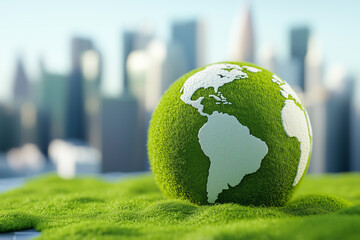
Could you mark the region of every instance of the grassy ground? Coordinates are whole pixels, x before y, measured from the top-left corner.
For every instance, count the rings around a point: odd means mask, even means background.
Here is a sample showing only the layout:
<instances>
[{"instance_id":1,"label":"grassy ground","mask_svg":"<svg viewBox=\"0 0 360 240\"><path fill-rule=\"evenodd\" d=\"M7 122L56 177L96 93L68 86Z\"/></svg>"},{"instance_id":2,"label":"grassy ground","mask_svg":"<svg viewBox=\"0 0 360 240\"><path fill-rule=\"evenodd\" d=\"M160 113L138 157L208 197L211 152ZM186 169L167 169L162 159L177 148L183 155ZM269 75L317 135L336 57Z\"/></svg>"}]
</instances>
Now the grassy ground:
<instances>
[{"instance_id":1,"label":"grassy ground","mask_svg":"<svg viewBox=\"0 0 360 240\"><path fill-rule=\"evenodd\" d=\"M185 201L165 199L156 186L152 175L146 175L115 183L108 183L97 179L87 178L68 180L62 180L54 176L48 176L33 180L22 187L0 195L0 232L11 231L30 228L34 228L42 232L40 239L200 239L354 239L360 239L360 174L307 176L290 202L283 207L273 208L244 206L233 204L226 204L210 206L197 206Z\"/></svg>"}]
</instances>

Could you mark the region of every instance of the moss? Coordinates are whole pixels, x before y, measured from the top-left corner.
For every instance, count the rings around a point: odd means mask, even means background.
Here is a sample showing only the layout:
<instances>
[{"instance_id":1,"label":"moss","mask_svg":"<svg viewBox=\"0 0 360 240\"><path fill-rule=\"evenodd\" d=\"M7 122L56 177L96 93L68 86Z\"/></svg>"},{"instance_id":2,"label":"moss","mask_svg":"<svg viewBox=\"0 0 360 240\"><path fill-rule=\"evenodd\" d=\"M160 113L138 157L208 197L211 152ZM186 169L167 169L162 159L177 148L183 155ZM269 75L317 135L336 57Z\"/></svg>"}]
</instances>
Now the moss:
<instances>
[{"instance_id":1,"label":"moss","mask_svg":"<svg viewBox=\"0 0 360 240\"><path fill-rule=\"evenodd\" d=\"M199 206L188 201L166 199L156 185L152 175L149 174L115 183L108 183L101 180L90 178L81 178L70 180L63 180L54 176L47 176L30 181L23 187L4 193L0 195L0 232L34 228L42 232L40 239L198 239L336 239L355 239L360 233L360 188L360 174L352 174L313 176L305 177L302 186L292 199L284 207L263 207L245 206L231 203Z\"/></svg>"},{"instance_id":2,"label":"moss","mask_svg":"<svg viewBox=\"0 0 360 240\"><path fill-rule=\"evenodd\" d=\"M214 94L214 88L198 89L191 98L195 100L201 96L205 96L202 101L204 113L211 114L216 111L234 116L243 125L248 127L252 135L266 142L269 151L262 161L261 166L255 173L247 174L238 185L222 191L218 196L217 203L225 203L232 202L249 205L281 206L285 204L299 185L293 186L294 179L297 172L300 155L300 142L294 137L289 137L284 130L281 118L281 111L285 104L284 98L280 93L280 87L272 82L273 73L253 64L229 62L233 64L252 66L262 70L256 74L244 69L242 70L248 74L249 78L235 80L222 86L219 90L231 104L215 104L215 99L207 96ZM148 141L149 157L152 169L160 188L168 197L176 199L186 199L197 204L207 204L207 194L206 189L210 160L203 152L199 143L198 134L199 130L207 121L207 117L200 115L196 108L186 104L180 99L181 94L180 90L188 78L194 74L204 69L204 67L195 70L179 78L166 92L155 110L150 124Z\"/></svg>"},{"instance_id":3,"label":"moss","mask_svg":"<svg viewBox=\"0 0 360 240\"><path fill-rule=\"evenodd\" d=\"M307 195L306 197L302 197L291 202L280 210L284 212L296 216L304 216L315 215L326 214L334 212L339 210L345 207L350 206L349 202L341 198L335 196L327 195Z\"/></svg>"}]
</instances>

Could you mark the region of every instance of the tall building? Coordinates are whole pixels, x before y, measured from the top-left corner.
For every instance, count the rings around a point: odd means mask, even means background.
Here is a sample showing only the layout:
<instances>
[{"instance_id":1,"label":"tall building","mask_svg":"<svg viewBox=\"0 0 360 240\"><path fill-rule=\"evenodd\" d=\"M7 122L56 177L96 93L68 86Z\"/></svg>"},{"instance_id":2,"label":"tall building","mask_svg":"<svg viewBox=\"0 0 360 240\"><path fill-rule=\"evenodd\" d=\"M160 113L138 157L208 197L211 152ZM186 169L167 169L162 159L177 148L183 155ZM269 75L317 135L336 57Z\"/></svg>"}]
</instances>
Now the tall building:
<instances>
[{"instance_id":1,"label":"tall building","mask_svg":"<svg viewBox=\"0 0 360 240\"><path fill-rule=\"evenodd\" d=\"M14 110L8 106L0 105L0 152L6 152L12 148L16 147L17 145L15 132L16 128L16 115Z\"/></svg>"},{"instance_id":2,"label":"tall building","mask_svg":"<svg viewBox=\"0 0 360 240\"><path fill-rule=\"evenodd\" d=\"M68 88L68 79L66 75L51 72L47 70L43 63L41 63L41 70L39 92L40 90L40 100L39 105L42 110L48 112L51 124L50 131L50 135L51 139L60 138L65 138L66 134L65 130L66 124L66 108L67 102L66 95Z\"/></svg>"},{"instance_id":3,"label":"tall building","mask_svg":"<svg viewBox=\"0 0 360 240\"><path fill-rule=\"evenodd\" d=\"M18 122L20 126L20 138L21 136L20 145L22 145L29 143L38 144L38 120L38 111L37 107L34 102L30 101L25 101L21 106L19 110L19 118Z\"/></svg>"},{"instance_id":4,"label":"tall building","mask_svg":"<svg viewBox=\"0 0 360 240\"><path fill-rule=\"evenodd\" d=\"M66 138L71 139L76 139L86 141L86 130L85 117L84 94L84 90L83 81L84 79L82 69L81 67L83 54L87 51L93 49L93 45L90 39L78 38L77 37L72 39L71 46L71 70L68 81L68 86L66 100L67 98L66 129Z\"/></svg>"},{"instance_id":5,"label":"tall building","mask_svg":"<svg viewBox=\"0 0 360 240\"><path fill-rule=\"evenodd\" d=\"M323 83L323 60L320 51L320 47L315 38L310 38L308 50L305 59L305 85L304 99L309 115L313 131L313 146L312 155L310 163L309 172L316 173L322 173L326 171L326 125L327 127L326 109L327 93Z\"/></svg>"},{"instance_id":6,"label":"tall building","mask_svg":"<svg viewBox=\"0 0 360 240\"><path fill-rule=\"evenodd\" d=\"M234 20L236 21L231 32L229 48L230 54L230 59L234 61L241 61L250 62L254 63L255 59L254 51L255 47L255 41L251 11L250 7L249 5L245 7L244 11L245 12L238 16L242 16L242 20L238 17Z\"/></svg>"},{"instance_id":7,"label":"tall building","mask_svg":"<svg viewBox=\"0 0 360 240\"><path fill-rule=\"evenodd\" d=\"M169 42L166 46L166 55L162 65L161 63L162 72L163 72L161 84L161 94L163 94L170 86L172 84L180 77L185 73L186 73L186 57L180 45L175 42ZM205 63L200 63L203 64Z\"/></svg>"},{"instance_id":8,"label":"tall building","mask_svg":"<svg viewBox=\"0 0 360 240\"><path fill-rule=\"evenodd\" d=\"M164 92L167 90L170 85L186 71L186 58L183 51L181 51L181 47L175 42L171 42L167 44L159 40L154 40L150 42L145 52L148 64L144 74L145 80L145 109L148 114L148 121L152 113ZM134 61L133 64L137 64Z\"/></svg>"},{"instance_id":9,"label":"tall building","mask_svg":"<svg viewBox=\"0 0 360 240\"><path fill-rule=\"evenodd\" d=\"M145 103L146 79L146 73L149 66L150 60L146 50L133 50L129 55L127 59L126 69L128 77L128 84L124 86L124 93L132 94L142 106L140 106L144 111Z\"/></svg>"},{"instance_id":10,"label":"tall building","mask_svg":"<svg viewBox=\"0 0 360 240\"><path fill-rule=\"evenodd\" d=\"M103 98L102 103L101 116L102 148L102 172L114 172L112 171L124 172L141 171L145 170L145 146L144 123L138 115L144 114L144 108L140 106L139 99L143 99L144 91L143 83L130 80L128 85L124 81L123 91L120 98Z\"/></svg>"},{"instance_id":11,"label":"tall building","mask_svg":"<svg viewBox=\"0 0 360 240\"><path fill-rule=\"evenodd\" d=\"M138 111L136 99L133 96L124 94L121 98L104 98L102 101L101 117L102 139L102 172L122 172L141 171L145 169L145 166L141 166L145 162L139 163L138 151L142 152L142 149L136 149L137 139L136 133L138 128L137 117Z\"/></svg>"},{"instance_id":12,"label":"tall building","mask_svg":"<svg viewBox=\"0 0 360 240\"><path fill-rule=\"evenodd\" d=\"M123 91L120 98L104 98L102 101L101 118L102 138L102 170L105 172L118 171L122 172L143 171L146 169L146 131L144 118L145 114L144 106L145 84L142 77L135 77L130 75L128 66L129 59L134 57L130 57L143 49L144 50L153 37L151 33L127 31L122 34L123 40L123 44L122 48L123 52L122 58L123 74ZM139 62L141 68L147 66L147 62ZM140 58L138 60L145 60Z\"/></svg>"},{"instance_id":13,"label":"tall building","mask_svg":"<svg viewBox=\"0 0 360 240\"><path fill-rule=\"evenodd\" d=\"M329 90L326 113L327 122L326 127L327 136L326 137L326 170L329 172L341 172L350 170L350 117L351 95L353 87L353 81L341 67L331 67L328 74L329 78Z\"/></svg>"},{"instance_id":14,"label":"tall building","mask_svg":"<svg viewBox=\"0 0 360 240\"><path fill-rule=\"evenodd\" d=\"M360 117L360 84L358 80L352 94L351 115L350 118L350 139L351 137L350 144L351 142L350 149L350 171L360 171Z\"/></svg>"},{"instance_id":15,"label":"tall building","mask_svg":"<svg viewBox=\"0 0 360 240\"><path fill-rule=\"evenodd\" d=\"M18 146L22 145L26 143L37 143L37 112L37 108L32 100L32 86L27 76L25 71L23 62L20 57L17 61L17 65L15 71L14 83L13 88L13 103L15 114L14 122L15 120L15 126L16 126L14 131L15 137L15 145Z\"/></svg>"},{"instance_id":16,"label":"tall building","mask_svg":"<svg viewBox=\"0 0 360 240\"><path fill-rule=\"evenodd\" d=\"M126 31L123 34L123 51L122 56L123 82L124 88L128 88L129 82L128 77L127 68L126 66L128 57L132 51L144 49L151 40L153 38L152 34L144 32Z\"/></svg>"},{"instance_id":17,"label":"tall building","mask_svg":"<svg viewBox=\"0 0 360 240\"><path fill-rule=\"evenodd\" d=\"M175 22L172 26L172 42L176 43L180 47L181 47L186 59L187 67L184 73L185 73L201 66L204 65L205 53L206 40L205 39L205 25L201 21L195 20L190 21L182 22Z\"/></svg>"},{"instance_id":18,"label":"tall building","mask_svg":"<svg viewBox=\"0 0 360 240\"><path fill-rule=\"evenodd\" d=\"M22 58L18 58L17 60L14 79L13 88L13 96L15 105L21 104L26 101L28 101L31 96L31 86L28 78L25 72L23 60Z\"/></svg>"},{"instance_id":19,"label":"tall building","mask_svg":"<svg viewBox=\"0 0 360 240\"><path fill-rule=\"evenodd\" d=\"M299 85L302 90L304 91L305 87L305 57L307 53L308 49L308 43L310 31L308 27L304 26L305 27L299 27L291 29L290 34L290 49L291 59L295 59L298 63L300 68L300 73L299 77L300 81Z\"/></svg>"},{"instance_id":20,"label":"tall building","mask_svg":"<svg viewBox=\"0 0 360 240\"><path fill-rule=\"evenodd\" d=\"M102 58L100 52L97 50L88 50L83 53L82 59L82 72L83 76L84 98L85 118L86 140L91 146L100 149L101 147L101 124L100 120L101 114L101 93L100 88L102 72Z\"/></svg>"},{"instance_id":21,"label":"tall building","mask_svg":"<svg viewBox=\"0 0 360 240\"><path fill-rule=\"evenodd\" d=\"M140 161L145 161L147 164L147 153L146 149L147 131L151 117L153 111L163 94L174 81L186 71L186 58L182 49L177 43L173 42L168 44L156 39L150 42L146 48L147 49L134 51L129 55L127 63L129 82L129 88L138 101L139 109L137 119L137 141L136 141L138 152L142 154L142 158L140 155Z\"/></svg>"},{"instance_id":22,"label":"tall building","mask_svg":"<svg viewBox=\"0 0 360 240\"><path fill-rule=\"evenodd\" d=\"M129 88L127 89L128 95L135 97L137 104L137 109L136 116L133 120L136 124L135 132L133 132L135 139L135 143L133 147L137 150L132 161L137 165L143 167L142 169L143 171L147 163L147 153L146 149L147 131L148 123L146 107L146 86L147 88L146 80L147 72L149 68L151 60L146 50L136 50L131 53L128 58L127 63L127 69L129 81Z\"/></svg>"},{"instance_id":23,"label":"tall building","mask_svg":"<svg viewBox=\"0 0 360 240\"><path fill-rule=\"evenodd\" d=\"M52 139L66 138L66 126L67 100L66 96L68 88L68 76L56 73L53 73L47 70L43 62L41 60L40 65L40 79L38 89L38 101L37 105L39 106L38 119L39 130L38 128L39 148L43 151L41 152L47 153L48 146Z\"/></svg>"}]
</instances>

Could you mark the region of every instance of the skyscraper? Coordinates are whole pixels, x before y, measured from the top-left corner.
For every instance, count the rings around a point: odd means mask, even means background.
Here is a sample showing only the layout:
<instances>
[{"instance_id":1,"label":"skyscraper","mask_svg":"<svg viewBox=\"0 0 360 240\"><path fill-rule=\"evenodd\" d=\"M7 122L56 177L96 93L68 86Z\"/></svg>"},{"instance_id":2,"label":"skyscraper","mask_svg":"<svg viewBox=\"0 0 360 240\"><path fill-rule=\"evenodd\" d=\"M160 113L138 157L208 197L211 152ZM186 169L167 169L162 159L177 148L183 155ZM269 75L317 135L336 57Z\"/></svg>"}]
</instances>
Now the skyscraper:
<instances>
[{"instance_id":1,"label":"skyscraper","mask_svg":"<svg viewBox=\"0 0 360 240\"><path fill-rule=\"evenodd\" d=\"M308 27L304 26L305 27L298 27L291 29L290 34L290 50L291 58L297 60L300 67L299 80L300 80L299 84L300 88L304 91L305 87L305 57L307 53L308 49L308 42L310 31Z\"/></svg>"},{"instance_id":2,"label":"skyscraper","mask_svg":"<svg viewBox=\"0 0 360 240\"><path fill-rule=\"evenodd\" d=\"M253 26L250 6L245 6L244 13L240 15L243 17L241 21L239 16L234 20L236 21L232 29L230 42L229 46L230 56L230 60L237 61L254 62L255 60L254 54L255 42Z\"/></svg>"},{"instance_id":3,"label":"skyscraper","mask_svg":"<svg viewBox=\"0 0 360 240\"><path fill-rule=\"evenodd\" d=\"M29 80L25 72L24 66L22 57L17 59L15 74L14 80L13 91L14 102L17 106L17 103L22 103L25 101L29 100L31 92L31 88Z\"/></svg>"},{"instance_id":4,"label":"skyscraper","mask_svg":"<svg viewBox=\"0 0 360 240\"><path fill-rule=\"evenodd\" d=\"M157 39L153 39L144 50L138 50L134 51L129 55L127 63L127 69L129 80L129 89L134 95L138 101L138 112L137 116L136 141L137 156L135 161L141 163L139 166L147 165L147 153L146 149L147 131L152 113L165 90L179 77L186 71L186 59L181 47L176 43L174 42L167 44Z\"/></svg>"},{"instance_id":5,"label":"skyscraper","mask_svg":"<svg viewBox=\"0 0 360 240\"><path fill-rule=\"evenodd\" d=\"M329 77L329 96L327 104L326 115L327 122L326 127L327 136L326 137L326 170L329 172L341 172L350 170L350 117L351 95L353 87L353 79L349 77L343 68L337 66L330 68L328 75Z\"/></svg>"},{"instance_id":6,"label":"skyscraper","mask_svg":"<svg viewBox=\"0 0 360 240\"><path fill-rule=\"evenodd\" d=\"M66 138L72 139L76 139L85 141L86 139L85 111L84 106L84 98L83 75L81 67L82 59L83 54L88 50L93 49L93 44L89 39L79 38L72 38L71 47L71 70L70 75L68 81L68 86L66 100L67 98L66 131Z\"/></svg>"},{"instance_id":7,"label":"skyscraper","mask_svg":"<svg viewBox=\"0 0 360 240\"><path fill-rule=\"evenodd\" d=\"M49 137L52 139L59 138L63 138L67 135L65 134L66 120L66 106L67 104L66 93L68 89L68 77L65 75L49 72L41 61L41 73L40 78L39 95L38 93L40 99L38 104L41 110L49 114L50 127L49 131Z\"/></svg>"},{"instance_id":8,"label":"skyscraper","mask_svg":"<svg viewBox=\"0 0 360 240\"><path fill-rule=\"evenodd\" d=\"M180 46L174 42L171 42L167 44L159 40L153 40L148 46L145 53L147 57L148 65L144 75L145 79L145 109L149 115L147 120L150 120L150 117L158 102L163 94L173 82L183 74L186 70L186 58Z\"/></svg>"},{"instance_id":9,"label":"skyscraper","mask_svg":"<svg viewBox=\"0 0 360 240\"><path fill-rule=\"evenodd\" d=\"M137 149L134 156L132 160L133 164L135 164L143 170L147 163L147 153L146 148L147 130L148 122L146 108L145 109L146 101L146 77L150 64L150 59L146 51L147 50L136 50L131 53L128 58L127 63L127 69L129 80L129 87L127 91L129 96L135 96L137 105L136 112L136 117L131 121L135 122L136 126L133 133L132 133L135 137L135 142L133 148ZM124 98L125 96L121 97Z\"/></svg>"},{"instance_id":10,"label":"skyscraper","mask_svg":"<svg viewBox=\"0 0 360 240\"><path fill-rule=\"evenodd\" d=\"M146 167L146 133L144 117L145 115L144 105L145 83L142 77L133 77L129 71L128 63L131 56L144 49L152 38L152 34L144 32L139 32L127 31L122 34L123 40L123 55L121 56L123 69L123 90L120 98L111 98L107 97L102 100L101 118L102 138L102 157L103 155L102 169L104 172L119 171L123 172L138 171L143 171ZM141 68L145 68L146 62L139 62Z\"/></svg>"},{"instance_id":11,"label":"skyscraper","mask_svg":"<svg viewBox=\"0 0 360 240\"><path fill-rule=\"evenodd\" d=\"M51 140L58 138L66 138L66 112L67 102L66 95L68 88L68 76L50 72L46 68L43 62L41 60L40 65L41 71L37 97L38 95L38 128L39 148L43 151L41 152L47 153L48 146Z\"/></svg>"},{"instance_id":12,"label":"skyscraper","mask_svg":"<svg viewBox=\"0 0 360 240\"><path fill-rule=\"evenodd\" d=\"M23 62L20 57L17 61L17 65L15 71L14 83L13 88L13 103L15 114L15 136L15 145L19 146L26 143L37 143L36 129L37 117L37 109L32 99L32 86L27 76L25 71Z\"/></svg>"},{"instance_id":13,"label":"skyscraper","mask_svg":"<svg viewBox=\"0 0 360 240\"><path fill-rule=\"evenodd\" d=\"M360 83L356 81L356 86L354 89L352 96L351 112L350 125L350 136L351 138L350 143L351 141L350 150L350 171L360 171L360 117Z\"/></svg>"},{"instance_id":14,"label":"skyscraper","mask_svg":"<svg viewBox=\"0 0 360 240\"><path fill-rule=\"evenodd\" d=\"M139 163L138 152L143 152L143 149L137 149L137 137L136 133L138 128L137 117L138 112L137 103L134 97L130 95L125 94L120 98L104 98L102 101L101 115L102 143L102 172L112 172L116 171L120 172L141 171L145 169L144 158L141 159L143 163Z\"/></svg>"},{"instance_id":15,"label":"skyscraper","mask_svg":"<svg viewBox=\"0 0 360 240\"><path fill-rule=\"evenodd\" d=\"M123 52L122 57L123 81L124 89L127 89L129 84L127 69L126 64L127 64L127 60L129 55L132 51L144 49L153 37L151 33L141 32L129 31L125 31L123 34Z\"/></svg>"},{"instance_id":16,"label":"skyscraper","mask_svg":"<svg viewBox=\"0 0 360 240\"><path fill-rule=\"evenodd\" d=\"M100 121L101 111L101 94L100 89L102 70L102 58L100 52L97 50L88 50L83 53L82 60L82 69L83 79L84 95L85 121L86 137L86 141L93 147L100 149L101 147L101 125Z\"/></svg>"},{"instance_id":17,"label":"skyscraper","mask_svg":"<svg viewBox=\"0 0 360 240\"><path fill-rule=\"evenodd\" d=\"M305 102L311 122L313 131L313 149L310 163L309 172L316 173L322 173L326 171L326 131L327 120L326 115L326 110L327 92L323 83L323 63L319 45L314 37L310 38L308 50L305 59L305 93L304 91Z\"/></svg>"},{"instance_id":18,"label":"skyscraper","mask_svg":"<svg viewBox=\"0 0 360 240\"><path fill-rule=\"evenodd\" d=\"M16 147L16 137L17 137L15 133L16 125L16 116L15 112L11 107L3 105L0 105L0 152L5 152L14 147Z\"/></svg>"},{"instance_id":19,"label":"skyscraper","mask_svg":"<svg viewBox=\"0 0 360 240\"><path fill-rule=\"evenodd\" d=\"M172 26L172 41L180 47L184 53L187 64L187 68L185 69L185 73L203 65L204 64L206 39L205 41L205 28L204 24L200 21L196 20L181 22L175 22Z\"/></svg>"}]
</instances>

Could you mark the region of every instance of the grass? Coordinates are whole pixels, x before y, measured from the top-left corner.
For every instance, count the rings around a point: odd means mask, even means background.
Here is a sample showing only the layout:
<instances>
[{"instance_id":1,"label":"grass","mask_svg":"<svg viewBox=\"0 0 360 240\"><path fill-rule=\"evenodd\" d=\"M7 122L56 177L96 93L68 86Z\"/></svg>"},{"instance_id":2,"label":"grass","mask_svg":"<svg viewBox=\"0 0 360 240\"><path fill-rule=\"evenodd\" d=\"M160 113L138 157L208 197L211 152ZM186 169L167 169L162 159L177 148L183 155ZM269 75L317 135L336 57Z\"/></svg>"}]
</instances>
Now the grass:
<instances>
[{"instance_id":1,"label":"grass","mask_svg":"<svg viewBox=\"0 0 360 240\"><path fill-rule=\"evenodd\" d=\"M194 239L353 239L360 239L360 174L351 174L307 176L290 202L282 207L261 207L245 206L234 204L221 204L209 206L200 206L181 200L170 200L165 198L156 185L152 175L148 174L142 176L113 183L109 183L95 178L81 178L70 180L63 180L55 176L47 176L32 180L22 187L0 195L0 232L4 232L32 228L42 232L38 239Z\"/></svg>"}]
</instances>

